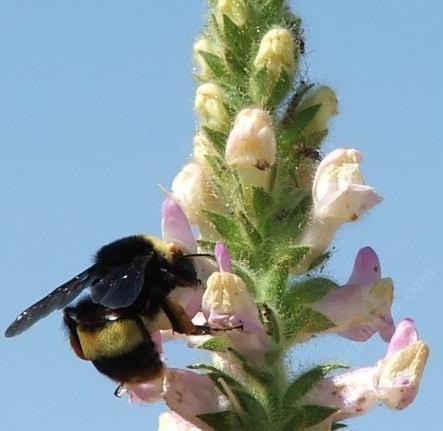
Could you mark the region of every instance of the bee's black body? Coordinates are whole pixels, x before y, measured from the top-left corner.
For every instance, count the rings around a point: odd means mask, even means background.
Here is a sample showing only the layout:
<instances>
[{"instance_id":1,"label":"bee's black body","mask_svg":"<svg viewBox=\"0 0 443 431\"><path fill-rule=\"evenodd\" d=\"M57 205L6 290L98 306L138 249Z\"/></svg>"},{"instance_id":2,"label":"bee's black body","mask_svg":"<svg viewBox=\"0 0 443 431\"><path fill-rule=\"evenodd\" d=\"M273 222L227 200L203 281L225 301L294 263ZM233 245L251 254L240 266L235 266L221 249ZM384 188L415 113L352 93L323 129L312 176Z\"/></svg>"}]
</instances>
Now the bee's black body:
<instances>
[{"instance_id":1,"label":"bee's black body","mask_svg":"<svg viewBox=\"0 0 443 431\"><path fill-rule=\"evenodd\" d=\"M174 331L191 333L195 328L180 306L168 299L168 294L178 286L190 286L198 284L197 275L192 260L183 255L181 250L154 237L132 236L111 243L103 247L97 252L94 263L91 267L58 288L19 315L6 331L6 336L16 336L56 309L64 308L64 322L69 334L72 348L80 358L91 361L100 372L120 383L136 383L149 380L161 373L162 365L159 354L150 335L151 325L162 310L166 315ZM91 293L71 306L66 306L71 302L87 287Z\"/></svg>"}]
</instances>

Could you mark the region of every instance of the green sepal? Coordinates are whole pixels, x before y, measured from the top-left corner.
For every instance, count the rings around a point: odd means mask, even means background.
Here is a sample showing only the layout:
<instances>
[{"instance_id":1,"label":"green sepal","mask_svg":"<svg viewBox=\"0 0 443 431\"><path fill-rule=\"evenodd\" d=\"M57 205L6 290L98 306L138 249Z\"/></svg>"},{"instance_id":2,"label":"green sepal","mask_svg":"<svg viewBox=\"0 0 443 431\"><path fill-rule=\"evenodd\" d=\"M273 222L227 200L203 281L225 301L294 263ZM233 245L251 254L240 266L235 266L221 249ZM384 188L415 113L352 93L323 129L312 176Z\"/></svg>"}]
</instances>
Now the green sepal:
<instances>
[{"instance_id":1,"label":"green sepal","mask_svg":"<svg viewBox=\"0 0 443 431\"><path fill-rule=\"evenodd\" d=\"M313 119L320 108L322 104L316 104L296 113L295 117L292 123L288 125L285 129L281 130L279 142L281 144L282 150L286 153L290 150L293 143L302 137L302 132L306 127Z\"/></svg>"},{"instance_id":2,"label":"green sepal","mask_svg":"<svg viewBox=\"0 0 443 431\"><path fill-rule=\"evenodd\" d=\"M258 2L261 18L264 19L267 24L274 23L282 12L283 7L285 3L285 0L266 0Z\"/></svg>"},{"instance_id":3,"label":"green sepal","mask_svg":"<svg viewBox=\"0 0 443 431\"><path fill-rule=\"evenodd\" d=\"M278 105L285 97L288 93L291 88L292 80L291 76L284 70L281 70L279 77L273 86L271 91L268 89L268 96L264 105L265 108L271 111L274 111Z\"/></svg>"},{"instance_id":4,"label":"green sepal","mask_svg":"<svg viewBox=\"0 0 443 431\"><path fill-rule=\"evenodd\" d=\"M202 414L195 416L207 424L216 431L224 431L235 430L240 429L240 422L237 416L233 412L228 410L228 411Z\"/></svg>"},{"instance_id":5,"label":"green sepal","mask_svg":"<svg viewBox=\"0 0 443 431\"><path fill-rule=\"evenodd\" d=\"M214 212L207 210L201 210L209 221L225 241L229 242L246 245L244 235L242 228L234 219L219 213Z\"/></svg>"},{"instance_id":6,"label":"green sepal","mask_svg":"<svg viewBox=\"0 0 443 431\"><path fill-rule=\"evenodd\" d=\"M263 370L257 369L250 365L247 359L236 350L232 348L229 348L228 351L240 362L242 367L245 374L251 378L257 383L264 386L269 385L273 378L272 374Z\"/></svg>"},{"instance_id":7,"label":"green sepal","mask_svg":"<svg viewBox=\"0 0 443 431\"><path fill-rule=\"evenodd\" d=\"M230 19L227 15L223 15L223 25L225 44L227 48L226 57L234 72L243 75L247 73L247 67L251 45L251 40L247 32Z\"/></svg>"},{"instance_id":8,"label":"green sepal","mask_svg":"<svg viewBox=\"0 0 443 431\"><path fill-rule=\"evenodd\" d=\"M274 202L272 196L268 193L262 187L252 186L252 204L254 212L256 216L260 216L269 212L270 208L274 207Z\"/></svg>"},{"instance_id":9,"label":"green sepal","mask_svg":"<svg viewBox=\"0 0 443 431\"><path fill-rule=\"evenodd\" d=\"M303 337L324 332L336 326L333 322L324 315L308 307L301 307L295 310L289 308L283 297L281 304L282 330L284 339L287 344L291 344L295 340L301 335Z\"/></svg>"},{"instance_id":10,"label":"green sepal","mask_svg":"<svg viewBox=\"0 0 443 431\"><path fill-rule=\"evenodd\" d=\"M261 244L263 241L263 239L256 227L254 225L244 213L241 212L237 214L248 237L250 242L254 248Z\"/></svg>"},{"instance_id":11,"label":"green sepal","mask_svg":"<svg viewBox=\"0 0 443 431\"><path fill-rule=\"evenodd\" d=\"M230 339L227 335L223 334L224 335L217 336L210 339L197 346L197 348L211 351L220 352L225 352L229 351L231 347L231 343Z\"/></svg>"},{"instance_id":12,"label":"green sepal","mask_svg":"<svg viewBox=\"0 0 443 431\"><path fill-rule=\"evenodd\" d=\"M318 424L326 419L330 416L337 412L339 409L333 407L329 407L310 405L306 405L297 408L290 421L289 422L293 421L294 427L293 429L300 429L300 431Z\"/></svg>"},{"instance_id":13,"label":"green sepal","mask_svg":"<svg viewBox=\"0 0 443 431\"><path fill-rule=\"evenodd\" d=\"M339 369L344 369L348 367L337 364L330 364L332 365L317 366L301 374L291 383L287 389L283 399L283 408L288 412L292 411L298 401L311 390L314 386L316 384L322 380L332 371Z\"/></svg>"},{"instance_id":14,"label":"green sepal","mask_svg":"<svg viewBox=\"0 0 443 431\"><path fill-rule=\"evenodd\" d=\"M227 137L226 135L222 133L209 128L205 126L202 127L202 128L205 134L211 142L218 153L223 157L224 157L225 149L226 145Z\"/></svg>"},{"instance_id":15,"label":"green sepal","mask_svg":"<svg viewBox=\"0 0 443 431\"><path fill-rule=\"evenodd\" d=\"M303 331L311 334L320 333L330 329L336 326L331 320L321 313L314 310L308 307L303 307L299 313L299 319L303 321Z\"/></svg>"},{"instance_id":16,"label":"green sepal","mask_svg":"<svg viewBox=\"0 0 443 431\"><path fill-rule=\"evenodd\" d=\"M287 294L285 296L285 300L288 304L289 307L296 307L303 304L311 304L321 299L329 293L339 287L336 283L331 280L324 278L311 278L288 288Z\"/></svg>"},{"instance_id":17,"label":"green sepal","mask_svg":"<svg viewBox=\"0 0 443 431\"><path fill-rule=\"evenodd\" d=\"M228 72L222 59L216 55L205 51L200 50L198 52L203 58L206 63L213 73L216 79L222 82L226 81L226 79Z\"/></svg>"},{"instance_id":18,"label":"green sepal","mask_svg":"<svg viewBox=\"0 0 443 431\"><path fill-rule=\"evenodd\" d=\"M244 427L256 427L266 429L266 425L269 420L265 409L260 401L242 384L226 373L220 370L215 367L204 364L197 364L189 366L187 368L204 370L206 374L214 383L221 392L229 398L230 394L228 394L222 384L220 384L220 379L222 379L232 392L242 407L243 414L238 413L240 419Z\"/></svg>"}]
</instances>

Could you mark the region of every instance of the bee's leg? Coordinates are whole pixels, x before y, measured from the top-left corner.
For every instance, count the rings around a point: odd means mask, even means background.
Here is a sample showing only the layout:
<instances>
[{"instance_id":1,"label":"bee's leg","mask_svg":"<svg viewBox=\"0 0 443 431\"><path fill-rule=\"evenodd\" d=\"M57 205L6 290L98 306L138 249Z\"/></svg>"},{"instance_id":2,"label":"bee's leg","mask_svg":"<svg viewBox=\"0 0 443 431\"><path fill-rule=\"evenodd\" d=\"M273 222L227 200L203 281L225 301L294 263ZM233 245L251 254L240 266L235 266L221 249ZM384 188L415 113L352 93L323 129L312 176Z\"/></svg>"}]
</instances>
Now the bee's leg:
<instances>
[{"instance_id":1,"label":"bee's leg","mask_svg":"<svg viewBox=\"0 0 443 431\"><path fill-rule=\"evenodd\" d=\"M168 318L174 331L180 333L189 335L194 333L195 327L190 318L186 313L182 306L171 299L165 298L162 303L161 307Z\"/></svg>"},{"instance_id":2,"label":"bee's leg","mask_svg":"<svg viewBox=\"0 0 443 431\"><path fill-rule=\"evenodd\" d=\"M216 335L217 333L230 331L233 330L243 330L243 325L236 326L231 328L212 328L208 326L204 325L194 325L195 331L191 334L188 335Z\"/></svg>"}]
</instances>

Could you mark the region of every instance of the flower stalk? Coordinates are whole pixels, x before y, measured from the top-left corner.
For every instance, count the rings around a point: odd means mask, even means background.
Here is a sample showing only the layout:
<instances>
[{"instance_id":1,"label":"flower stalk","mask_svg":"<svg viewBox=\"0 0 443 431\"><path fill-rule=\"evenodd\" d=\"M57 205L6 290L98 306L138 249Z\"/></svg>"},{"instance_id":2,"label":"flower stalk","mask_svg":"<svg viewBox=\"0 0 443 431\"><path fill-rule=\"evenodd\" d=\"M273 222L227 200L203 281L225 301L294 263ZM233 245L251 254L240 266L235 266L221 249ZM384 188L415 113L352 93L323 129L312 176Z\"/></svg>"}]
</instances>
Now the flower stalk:
<instances>
[{"instance_id":1,"label":"flower stalk","mask_svg":"<svg viewBox=\"0 0 443 431\"><path fill-rule=\"evenodd\" d=\"M340 427L339 422L363 414L379 403L398 410L407 407L416 396L428 353L428 346L418 338L415 325L410 319L402 320L396 328L391 312L394 299L394 285L390 278L382 278L379 258L372 248L364 247L358 252L349 281L342 287L317 271L327 264L333 238L344 223L364 223L364 215L382 201L380 195L363 181L361 152L339 148L325 156L319 151L330 128L330 121L338 112L337 97L331 88L310 83L300 76L300 59L305 49L301 23L283 0L210 0L209 22L194 46L197 86L195 104L199 125L194 141L193 158L174 179L169 197L163 208L163 238L187 251L214 254L216 263L194 257L202 286L173 291L174 298L195 323L207 327L207 334L185 336L191 347L213 352L213 364L192 364L192 371L166 369L160 383L129 391L147 402L163 397L171 411L161 415L159 430L205 430L328 431ZM388 345L385 358L365 369L342 372L343 365L320 364L296 375L288 368L286 358L292 348L319 334L340 335L352 342L365 342L377 332ZM199 229L198 243L193 237L189 222ZM170 340L171 332L161 331L161 338Z\"/></svg>"}]
</instances>

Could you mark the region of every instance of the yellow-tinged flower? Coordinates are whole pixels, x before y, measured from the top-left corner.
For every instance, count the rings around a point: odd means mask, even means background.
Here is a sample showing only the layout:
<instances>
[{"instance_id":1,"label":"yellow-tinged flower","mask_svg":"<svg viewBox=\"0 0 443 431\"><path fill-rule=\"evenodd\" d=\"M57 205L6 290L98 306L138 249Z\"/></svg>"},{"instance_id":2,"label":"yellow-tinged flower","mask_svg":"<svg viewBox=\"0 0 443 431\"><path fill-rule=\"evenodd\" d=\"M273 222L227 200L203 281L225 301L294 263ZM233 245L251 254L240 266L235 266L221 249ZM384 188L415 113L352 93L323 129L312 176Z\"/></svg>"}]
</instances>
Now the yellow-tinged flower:
<instances>
[{"instance_id":1,"label":"yellow-tinged flower","mask_svg":"<svg viewBox=\"0 0 443 431\"><path fill-rule=\"evenodd\" d=\"M294 41L292 33L288 30L283 28L274 28L267 32L261 41L257 55L254 61L254 65L257 71L265 67L273 76L278 77L282 69L291 76L295 72L296 64L294 53Z\"/></svg>"},{"instance_id":2,"label":"yellow-tinged flower","mask_svg":"<svg viewBox=\"0 0 443 431\"><path fill-rule=\"evenodd\" d=\"M196 64L198 68L198 74L200 78L205 79L210 79L213 74L210 68L203 57L201 52L206 52L210 54L219 55L219 50L216 44L207 36L203 36L194 43L193 49L194 57Z\"/></svg>"},{"instance_id":3,"label":"yellow-tinged flower","mask_svg":"<svg viewBox=\"0 0 443 431\"><path fill-rule=\"evenodd\" d=\"M220 132L227 131L229 117L225 107L227 101L226 96L222 89L217 85L213 83L206 83L199 86L196 93L195 108L203 125Z\"/></svg>"},{"instance_id":4,"label":"yellow-tinged flower","mask_svg":"<svg viewBox=\"0 0 443 431\"><path fill-rule=\"evenodd\" d=\"M190 163L185 165L173 180L171 188L172 193L171 198L177 202L186 215L191 224L198 224L201 220L202 216L200 211L210 197L210 192L208 189L208 185L202 170L199 164L195 162Z\"/></svg>"}]
</instances>

